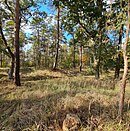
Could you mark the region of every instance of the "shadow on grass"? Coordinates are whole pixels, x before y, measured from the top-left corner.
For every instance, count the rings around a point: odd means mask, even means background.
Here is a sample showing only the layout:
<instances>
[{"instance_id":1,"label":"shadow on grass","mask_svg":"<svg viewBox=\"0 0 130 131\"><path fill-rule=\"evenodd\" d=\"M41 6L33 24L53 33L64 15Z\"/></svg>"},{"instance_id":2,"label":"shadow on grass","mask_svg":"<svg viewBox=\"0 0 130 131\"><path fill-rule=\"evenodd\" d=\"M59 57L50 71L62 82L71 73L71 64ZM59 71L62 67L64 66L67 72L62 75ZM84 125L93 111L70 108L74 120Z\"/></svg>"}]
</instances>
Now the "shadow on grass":
<instances>
[{"instance_id":1,"label":"shadow on grass","mask_svg":"<svg viewBox=\"0 0 130 131\"><path fill-rule=\"evenodd\" d=\"M27 68L21 68L20 71L21 72L23 73L21 74L25 74L30 73L34 71L34 69L30 67L25 67Z\"/></svg>"},{"instance_id":2,"label":"shadow on grass","mask_svg":"<svg viewBox=\"0 0 130 131\"><path fill-rule=\"evenodd\" d=\"M4 128L14 130L20 130L32 125L36 123L34 122L45 122L45 123L48 127L50 122L51 124L53 120L50 120L50 116L56 112L57 111L56 106L58 102L59 99L64 97L68 94L66 93L68 92L64 91L56 94L51 94L41 98L35 97L31 97L28 99L9 100L5 100L1 98L0 99L0 121L1 125L0 126L0 130L2 130Z\"/></svg>"},{"instance_id":3,"label":"shadow on grass","mask_svg":"<svg viewBox=\"0 0 130 131\"><path fill-rule=\"evenodd\" d=\"M57 72L59 72L68 76L69 77L71 77L78 76L79 74L83 76L95 75L93 73L89 73L86 71L80 71L76 69L77 70L69 70L65 69L67 70L63 69L54 69L56 70L52 69L52 71Z\"/></svg>"},{"instance_id":4,"label":"shadow on grass","mask_svg":"<svg viewBox=\"0 0 130 131\"><path fill-rule=\"evenodd\" d=\"M2 77L6 77L8 76L4 74L0 74L0 80Z\"/></svg>"},{"instance_id":5,"label":"shadow on grass","mask_svg":"<svg viewBox=\"0 0 130 131\"><path fill-rule=\"evenodd\" d=\"M61 91L62 92L53 93L45 96L41 98L38 96L31 96L27 99L6 100L0 98L0 121L1 125L0 126L0 130L4 129L6 130L10 130L19 131L26 128L30 127L31 128L35 126L33 125L39 125L41 129L40 131L45 130L45 126L47 129L47 131L57 131L56 126L57 128L57 124L61 129L63 121L65 118L67 113L73 113L78 115L81 120L82 124L82 126L87 127L91 127L93 130L98 127L101 123L101 119L105 121L105 120L110 121L116 119L117 115L117 109L118 109L117 105L116 105L112 103L108 106L106 106L101 103L97 101L95 101L90 105L91 100L87 100L86 103L76 108L72 107L69 107L65 108L62 99L69 95L69 96L74 95L75 92Z\"/></svg>"},{"instance_id":6,"label":"shadow on grass","mask_svg":"<svg viewBox=\"0 0 130 131\"><path fill-rule=\"evenodd\" d=\"M33 81L44 80L49 79L62 78L60 77L47 75L42 76L44 75L36 75L34 76L27 76L29 77L25 76L27 77L22 77L22 79L20 80L25 81Z\"/></svg>"},{"instance_id":7,"label":"shadow on grass","mask_svg":"<svg viewBox=\"0 0 130 131\"><path fill-rule=\"evenodd\" d=\"M68 71L63 69L57 69L59 68L55 69L50 70L54 72L59 72L64 74L68 74Z\"/></svg>"}]
</instances>

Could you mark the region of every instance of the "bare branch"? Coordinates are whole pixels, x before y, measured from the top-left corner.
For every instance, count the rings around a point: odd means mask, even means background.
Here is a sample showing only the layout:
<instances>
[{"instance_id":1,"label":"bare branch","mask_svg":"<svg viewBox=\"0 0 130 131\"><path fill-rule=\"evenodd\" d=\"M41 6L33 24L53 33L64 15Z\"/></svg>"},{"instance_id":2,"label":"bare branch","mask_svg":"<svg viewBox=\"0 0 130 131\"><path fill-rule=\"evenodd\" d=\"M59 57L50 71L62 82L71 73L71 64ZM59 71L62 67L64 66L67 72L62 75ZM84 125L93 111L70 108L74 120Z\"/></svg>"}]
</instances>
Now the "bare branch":
<instances>
[{"instance_id":1,"label":"bare branch","mask_svg":"<svg viewBox=\"0 0 130 131\"><path fill-rule=\"evenodd\" d=\"M7 1L8 0L5 0L5 3L7 7L11 13L12 15L12 19L14 14L13 12Z\"/></svg>"}]
</instances>

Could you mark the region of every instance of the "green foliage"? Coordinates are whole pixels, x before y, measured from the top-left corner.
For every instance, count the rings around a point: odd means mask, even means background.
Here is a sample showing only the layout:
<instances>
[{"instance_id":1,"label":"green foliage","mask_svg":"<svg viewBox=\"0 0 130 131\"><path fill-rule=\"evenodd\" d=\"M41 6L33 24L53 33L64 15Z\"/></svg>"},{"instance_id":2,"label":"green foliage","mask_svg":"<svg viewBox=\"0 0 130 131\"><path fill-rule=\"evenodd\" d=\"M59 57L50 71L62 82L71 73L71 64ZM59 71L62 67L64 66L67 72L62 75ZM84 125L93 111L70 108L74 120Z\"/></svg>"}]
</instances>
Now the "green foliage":
<instances>
[{"instance_id":1,"label":"green foliage","mask_svg":"<svg viewBox=\"0 0 130 131\"><path fill-rule=\"evenodd\" d=\"M66 69L67 67L68 69L72 68L73 64L72 66L73 62L72 64L72 57L69 55L68 54L65 61L62 61L61 66Z\"/></svg>"},{"instance_id":2,"label":"green foliage","mask_svg":"<svg viewBox=\"0 0 130 131\"><path fill-rule=\"evenodd\" d=\"M22 63L22 67L33 67L34 65L32 61L25 61Z\"/></svg>"},{"instance_id":3,"label":"green foliage","mask_svg":"<svg viewBox=\"0 0 130 131\"><path fill-rule=\"evenodd\" d=\"M95 73L93 68L89 67L87 67L86 70L86 74L89 75L94 75L94 73Z\"/></svg>"}]
</instances>

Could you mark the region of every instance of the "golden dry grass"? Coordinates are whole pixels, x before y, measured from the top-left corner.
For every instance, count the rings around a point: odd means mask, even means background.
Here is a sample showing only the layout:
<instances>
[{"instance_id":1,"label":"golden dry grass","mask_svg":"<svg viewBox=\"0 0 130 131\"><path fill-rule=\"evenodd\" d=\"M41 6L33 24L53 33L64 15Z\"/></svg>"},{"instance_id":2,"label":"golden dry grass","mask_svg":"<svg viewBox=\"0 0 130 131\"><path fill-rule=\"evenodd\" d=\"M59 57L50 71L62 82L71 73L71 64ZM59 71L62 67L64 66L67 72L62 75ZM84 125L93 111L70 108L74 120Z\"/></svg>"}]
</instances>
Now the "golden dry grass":
<instances>
[{"instance_id":1,"label":"golden dry grass","mask_svg":"<svg viewBox=\"0 0 130 131\"><path fill-rule=\"evenodd\" d=\"M113 81L111 78L107 79L105 77L98 81L94 80L93 77L84 76L83 74L78 73L74 76L67 72L67 73L61 71L41 70L22 71L21 77L22 81L22 87L15 87L12 81L7 80L5 69L4 71L5 76L0 79L0 130L7 131L42 131L42 130L49 131L61 131L62 123L67 113L72 113L78 115L82 123L81 127L81 131L95 131L93 130L100 131L130 131L130 110L128 102L130 99L129 80L128 82L126 90L125 108L124 121L121 123L119 123L117 118L118 112L119 86L119 82L115 80L115 88L111 88Z\"/></svg>"}]
</instances>

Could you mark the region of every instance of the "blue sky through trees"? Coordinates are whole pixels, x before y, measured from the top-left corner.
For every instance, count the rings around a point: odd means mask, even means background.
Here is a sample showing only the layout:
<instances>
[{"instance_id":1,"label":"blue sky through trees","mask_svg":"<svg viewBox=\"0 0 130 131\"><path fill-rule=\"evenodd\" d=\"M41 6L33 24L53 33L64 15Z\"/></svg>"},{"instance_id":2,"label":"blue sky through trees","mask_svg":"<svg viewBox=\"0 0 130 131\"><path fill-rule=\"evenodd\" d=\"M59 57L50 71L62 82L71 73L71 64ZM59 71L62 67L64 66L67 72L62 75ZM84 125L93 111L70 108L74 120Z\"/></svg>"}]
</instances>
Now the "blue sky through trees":
<instances>
[{"instance_id":1,"label":"blue sky through trees","mask_svg":"<svg viewBox=\"0 0 130 131\"><path fill-rule=\"evenodd\" d=\"M56 14L56 10L54 6L52 5L50 5L47 3L48 4L40 3L39 2L37 10L41 12L46 12L48 17L52 17L51 25L52 23L53 25L56 21L55 18L54 18ZM27 37L28 37L32 34L32 30L30 26L31 25L28 25L24 27L24 31L25 31ZM67 32L65 32L64 35L67 40L69 40L73 37ZM25 45L24 49L26 50L30 49L31 45L32 44L27 43L29 44ZM31 10L32 11L33 11L37 8L32 7ZM30 21L33 19L29 18L29 22Z\"/></svg>"}]
</instances>

